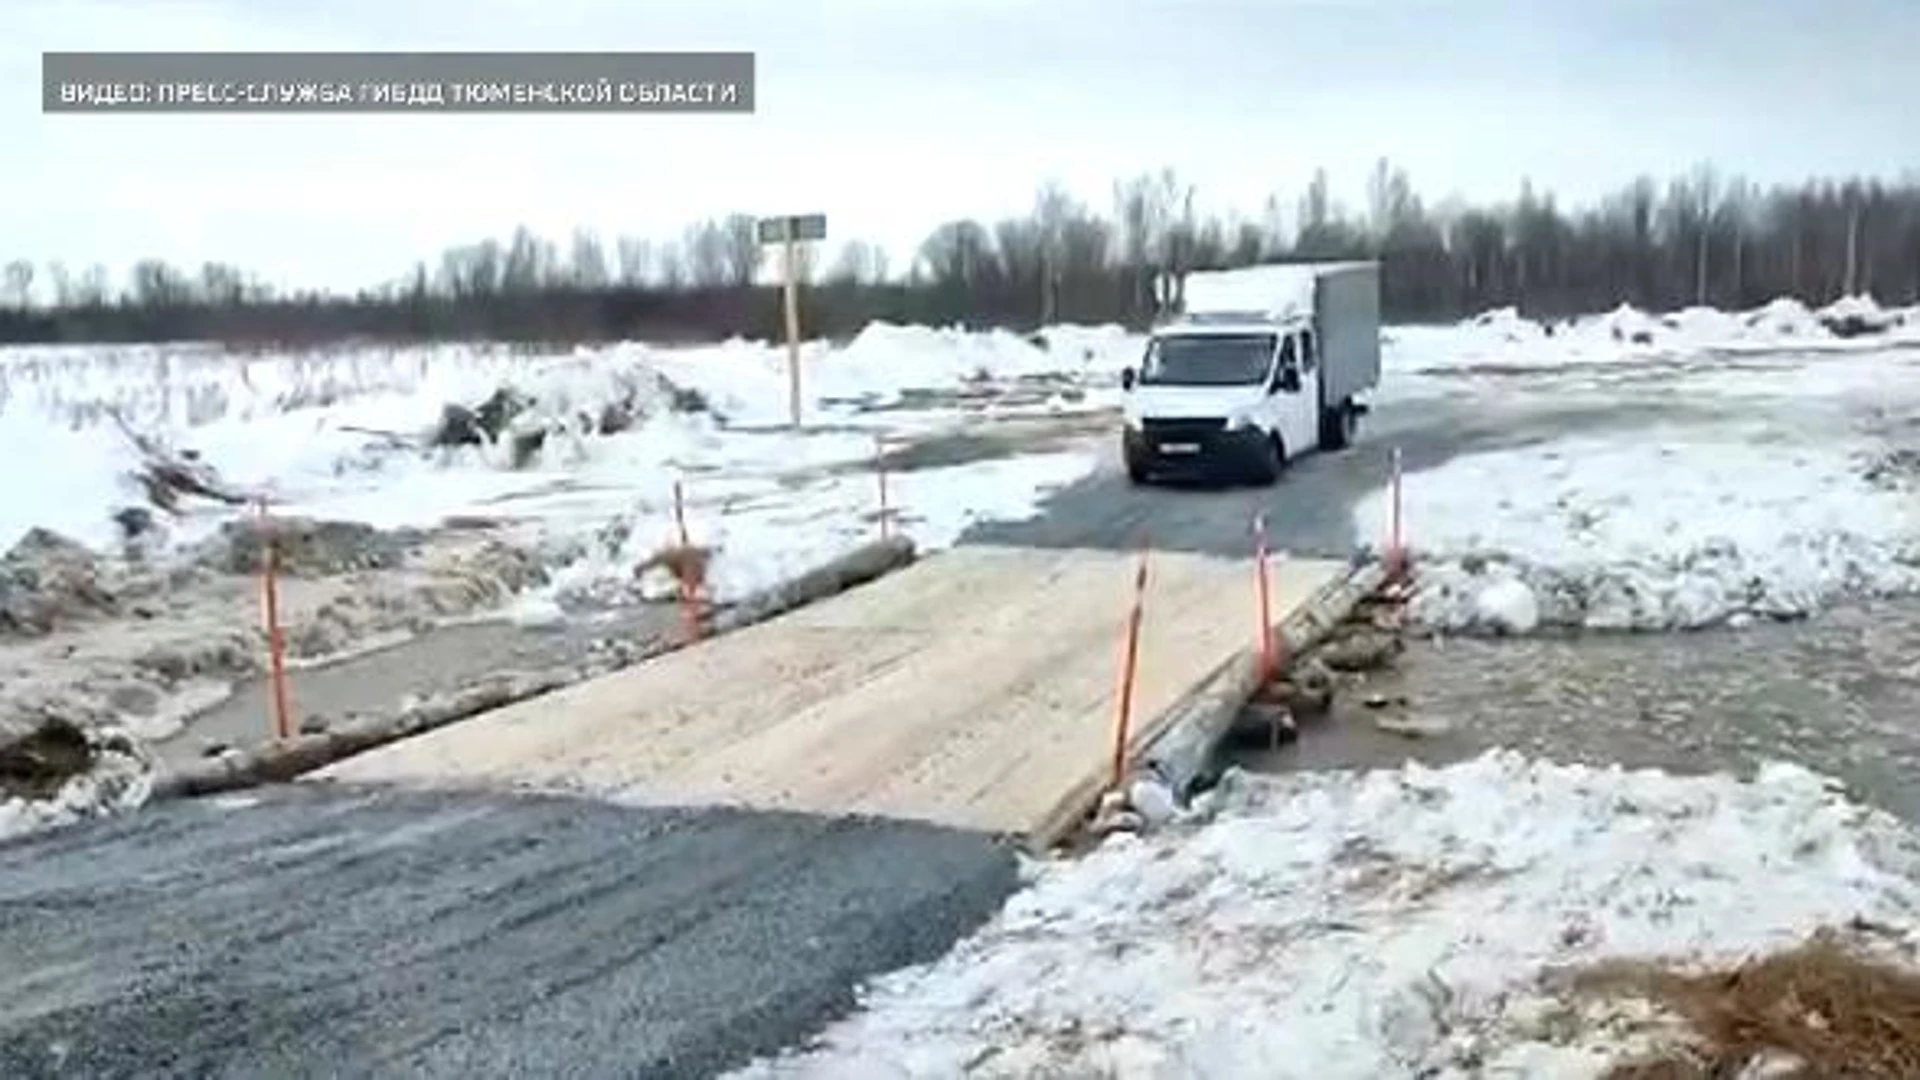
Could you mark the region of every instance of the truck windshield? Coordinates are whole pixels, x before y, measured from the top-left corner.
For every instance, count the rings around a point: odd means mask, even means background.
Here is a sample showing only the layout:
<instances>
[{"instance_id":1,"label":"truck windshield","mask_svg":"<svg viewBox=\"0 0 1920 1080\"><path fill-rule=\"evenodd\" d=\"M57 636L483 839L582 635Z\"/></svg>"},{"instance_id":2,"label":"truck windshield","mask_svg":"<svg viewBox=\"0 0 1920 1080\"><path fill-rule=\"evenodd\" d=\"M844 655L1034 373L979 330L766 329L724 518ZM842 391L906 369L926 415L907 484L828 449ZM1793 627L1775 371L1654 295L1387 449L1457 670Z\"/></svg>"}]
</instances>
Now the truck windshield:
<instances>
[{"instance_id":1,"label":"truck windshield","mask_svg":"<svg viewBox=\"0 0 1920 1080\"><path fill-rule=\"evenodd\" d=\"M1139 380L1143 385L1221 386L1260 383L1267 378L1276 340L1272 334L1207 334L1203 335L1177 335L1155 338L1149 344Z\"/></svg>"}]
</instances>

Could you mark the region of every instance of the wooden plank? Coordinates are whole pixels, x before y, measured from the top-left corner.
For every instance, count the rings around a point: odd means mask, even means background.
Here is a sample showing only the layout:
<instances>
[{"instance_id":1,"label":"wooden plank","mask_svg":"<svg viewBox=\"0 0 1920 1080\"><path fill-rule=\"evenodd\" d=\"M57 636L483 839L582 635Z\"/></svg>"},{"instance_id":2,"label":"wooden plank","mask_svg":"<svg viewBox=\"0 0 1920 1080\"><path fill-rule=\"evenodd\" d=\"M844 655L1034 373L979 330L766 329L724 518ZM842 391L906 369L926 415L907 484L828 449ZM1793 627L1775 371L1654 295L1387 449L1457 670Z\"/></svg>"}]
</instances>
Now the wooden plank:
<instances>
[{"instance_id":1,"label":"wooden plank","mask_svg":"<svg viewBox=\"0 0 1920 1080\"><path fill-rule=\"evenodd\" d=\"M510 785L581 791L652 804L727 804L818 812L896 816L1025 836L1057 817L1062 801L1103 778L1110 759L1120 643L1136 557L1126 552L963 547L824 602L684 651L339 764L321 775L339 780ZM1250 561L1158 552L1152 557L1132 746L1157 736L1155 720L1253 638L1254 609ZM1290 560L1275 567L1280 611L1345 570L1340 564Z\"/></svg>"}]
</instances>

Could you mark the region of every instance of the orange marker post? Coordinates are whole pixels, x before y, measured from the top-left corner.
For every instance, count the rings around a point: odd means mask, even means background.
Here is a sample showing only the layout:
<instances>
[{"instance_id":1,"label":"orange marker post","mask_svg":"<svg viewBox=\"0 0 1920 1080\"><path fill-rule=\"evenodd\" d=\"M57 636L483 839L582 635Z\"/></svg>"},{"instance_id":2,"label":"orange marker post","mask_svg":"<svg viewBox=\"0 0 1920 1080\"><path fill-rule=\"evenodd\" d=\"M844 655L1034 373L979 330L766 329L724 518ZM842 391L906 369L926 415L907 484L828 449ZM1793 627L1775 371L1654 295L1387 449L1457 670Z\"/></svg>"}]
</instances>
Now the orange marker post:
<instances>
[{"instance_id":1,"label":"orange marker post","mask_svg":"<svg viewBox=\"0 0 1920 1080\"><path fill-rule=\"evenodd\" d=\"M1276 662L1270 600L1269 554L1265 514L1255 515L1254 521L1257 585L1258 649L1260 686L1264 687L1274 674Z\"/></svg>"},{"instance_id":2,"label":"orange marker post","mask_svg":"<svg viewBox=\"0 0 1920 1080\"><path fill-rule=\"evenodd\" d=\"M280 619L277 587L278 551L276 539L272 534L264 497L255 501L257 517L262 526L261 585L263 622L268 644L270 692L274 736L281 741L290 740L294 734L285 666L285 641Z\"/></svg>"},{"instance_id":3,"label":"orange marker post","mask_svg":"<svg viewBox=\"0 0 1920 1080\"><path fill-rule=\"evenodd\" d=\"M1404 573L1405 565L1402 508L1402 462L1400 448L1394 447L1390 452L1390 517L1387 562L1388 581L1398 582Z\"/></svg>"},{"instance_id":4,"label":"orange marker post","mask_svg":"<svg viewBox=\"0 0 1920 1080\"><path fill-rule=\"evenodd\" d=\"M1144 599L1148 577L1148 559L1149 547L1143 539L1141 548L1125 635L1114 739L1111 784L1117 790L1126 780L1133 696L1138 664L1139 642L1143 620Z\"/></svg>"},{"instance_id":5,"label":"orange marker post","mask_svg":"<svg viewBox=\"0 0 1920 1080\"><path fill-rule=\"evenodd\" d=\"M694 559L689 531L686 523L684 485L677 479L673 486L673 504L678 546L682 555L676 565L676 577L682 612L685 637L688 642L695 642L701 639L701 632L698 590L700 584L695 580Z\"/></svg>"}]
</instances>

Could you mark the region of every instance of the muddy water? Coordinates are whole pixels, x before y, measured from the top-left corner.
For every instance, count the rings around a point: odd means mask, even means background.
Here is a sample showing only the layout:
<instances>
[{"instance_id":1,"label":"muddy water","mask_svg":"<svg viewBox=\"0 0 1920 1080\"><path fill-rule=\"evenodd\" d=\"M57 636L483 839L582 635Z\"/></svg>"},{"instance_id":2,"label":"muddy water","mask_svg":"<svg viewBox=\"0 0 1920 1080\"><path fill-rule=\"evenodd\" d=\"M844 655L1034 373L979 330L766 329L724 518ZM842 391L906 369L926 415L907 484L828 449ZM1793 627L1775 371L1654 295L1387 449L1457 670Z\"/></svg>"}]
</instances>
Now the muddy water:
<instances>
[{"instance_id":1,"label":"muddy water","mask_svg":"<svg viewBox=\"0 0 1920 1080\"><path fill-rule=\"evenodd\" d=\"M1263 770L1392 766L1409 759L1439 764L1501 745L1556 760L1661 767L1679 771L1731 769L1745 775L1767 758L1793 761L1842 779L1856 796L1920 822L1920 601L1904 600L1839 609L1811 621L1686 634L1614 635L1506 640L1412 640L1392 670L1376 673L1345 692L1333 718L1304 730L1298 743L1278 750L1240 749L1237 764ZM1442 731L1411 738L1382 728L1413 725ZM1368 707L1367 697L1387 700L1383 708Z\"/></svg>"},{"instance_id":2,"label":"muddy water","mask_svg":"<svg viewBox=\"0 0 1920 1080\"><path fill-rule=\"evenodd\" d=\"M395 710L407 696L449 691L506 671L534 671L586 661L599 641L617 637L648 640L677 631L677 614L670 605L623 610L594 618L536 627L498 621L452 624L391 646L289 673L293 711L300 721L339 721L353 714L377 714ZM248 746L271 737L269 690L264 679L239 684L230 698L196 715L181 732L156 746L164 761L183 762L203 756L211 745Z\"/></svg>"}]
</instances>

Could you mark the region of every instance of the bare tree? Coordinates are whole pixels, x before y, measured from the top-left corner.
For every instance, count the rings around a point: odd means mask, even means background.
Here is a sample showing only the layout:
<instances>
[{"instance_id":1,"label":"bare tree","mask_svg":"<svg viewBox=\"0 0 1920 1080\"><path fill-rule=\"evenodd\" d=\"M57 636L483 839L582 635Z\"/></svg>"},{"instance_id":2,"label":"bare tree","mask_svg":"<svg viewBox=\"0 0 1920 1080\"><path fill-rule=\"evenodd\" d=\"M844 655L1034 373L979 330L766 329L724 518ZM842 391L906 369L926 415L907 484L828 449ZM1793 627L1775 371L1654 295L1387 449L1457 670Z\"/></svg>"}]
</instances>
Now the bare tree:
<instances>
[{"instance_id":1,"label":"bare tree","mask_svg":"<svg viewBox=\"0 0 1920 1080\"><path fill-rule=\"evenodd\" d=\"M47 268L52 294L51 299L55 309L64 310L77 306L76 292L70 271L62 261L56 260L49 263Z\"/></svg>"},{"instance_id":2,"label":"bare tree","mask_svg":"<svg viewBox=\"0 0 1920 1080\"><path fill-rule=\"evenodd\" d=\"M34 265L26 259L16 259L7 263L0 273L0 286L3 286L8 306L24 311L32 306L33 295Z\"/></svg>"},{"instance_id":3,"label":"bare tree","mask_svg":"<svg viewBox=\"0 0 1920 1080\"><path fill-rule=\"evenodd\" d=\"M681 245L669 242L661 246L657 260L659 281L667 290L680 290L697 283L690 272L686 253Z\"/></svg>"},{"instance_id":4,"label":"bare tree","mask_svg":"<svg viewBox=\"0 0 1920 1080\"><path fill-rule=\"evenodd\" d=\"M843 244L828 276L831 281L860 284L876 283L885 279L887 266L886 252L871 243L856 239Z\"/></svg>"},{"instance_id":5,"label":"bare tree","mask_svg":"<svg viewBox=\"0 0 1920 1080\"><path fill-rule=\"evenodd\" d=\"M198 293L201 301L213 306L234 307L245 301L247 279L245 273L236 267L222 263L210 262L202 265L199 275Z\"/></svg>"},{"instance_id":6,"label":"bare tree","mask_svg":"<svg viewBox=\"0 0 1920 1080\"><path fill-rule=\"evenodd\" d=\"M623 286L632 288L645 284L649 279L653 266L653 244L644 238L624 236L617 240L618 281Z\"/></svg>"},{"instance_id":7,"label":"bare tree","mask_svg":"<svg viewBox=\"0 0 1920 1080\"><path fill-rule=\"evenodd\" d=\"M134 306L149 310L173 308L187 305L194 299L192 286L186 276L163 260L149 258L137 261L131 269L128 298Z\"/></svg>"},{"instance_id":8,"label":"bare tree","mask_svg":"<svg viewBox=\"0 0 1920 1080\"><path fill-rule=\"evenodd\" d=\"M757 277L763 254L762 246L758 238L757 219L751 215L737 214L728 217L722 225L725 241L725 282L738 287L751 286Z\"/></svg>"},{"instance_id":9,"label":"bare tree","mask_svg":"<svg viewBox=\"0 0 1920 1080\"><path fill-rule=\"evenodd\" d=\"M591 230L580 228L573 233L570 257L570 275L573 283L582 288L593 290L604 288L609 282L609 274L605 252L597 235Z\"/></svg>"},{"instance_id":10,"label":"bare tree","mask_svg":"<svg viewBox=\"0 0 1920 1080\"><path fill-rule=\"evenodd\" d=\"M553 244L522 226L515 229L505 256L500 275L500 286L504 292L515 295L529 295L557 282L559 260Z\"/></svg>"},{"instance_id":11,"label":"bare tree","mask_svg":"<svg viewBox=\"0 0 1920 1080\"><path fill-rule=\"evenodd\" d=\"M922 243L918 258L934 285L974 286L990 273L995 256L991 239L985 228L975 221L956 221L941 225Z\"/></svg>"},{"instance_id":12,"label":"bare tree","mask_svg":"<svg viewBox=\"0 0 1920 1080\"><path fill-rule=\"evenodd\" d=\"M709 220L690 227L684 235L683 250L689 284L702 288L722 286L733 282L732 249L724 223Z\"/></svg>"},{"instance_id":13,"label":"bare tree","mask_svg":"<svg viewBox=\"0 0 1920 1080\"><path fill-rule=\"evenodd\" d=\"M76 304L85 308L98 308L106 305L112 286L110 273L104 265L97 263L89 265L81 275L75 291Z\"/></svg>"}]
</instances>

